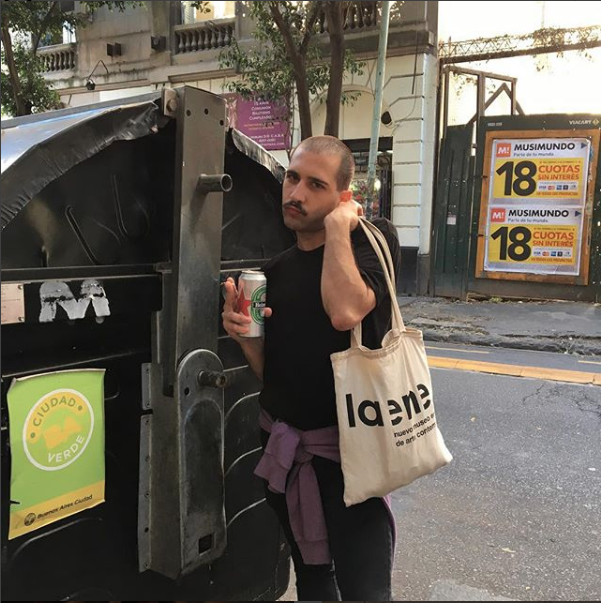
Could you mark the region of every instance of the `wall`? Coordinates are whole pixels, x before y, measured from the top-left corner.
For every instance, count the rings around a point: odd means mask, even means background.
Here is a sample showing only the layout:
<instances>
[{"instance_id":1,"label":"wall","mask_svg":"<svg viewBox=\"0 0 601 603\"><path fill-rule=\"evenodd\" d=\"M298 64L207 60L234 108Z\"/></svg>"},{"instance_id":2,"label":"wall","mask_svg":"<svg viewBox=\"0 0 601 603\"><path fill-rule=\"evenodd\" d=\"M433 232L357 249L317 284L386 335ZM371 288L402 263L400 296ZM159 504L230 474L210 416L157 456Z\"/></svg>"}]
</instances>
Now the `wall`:
<instances>
[{"instance_id":1,"label":"wall","mask_svg":"<svg viewBox=\"0 0 601 603\"><path fill-rule=\"evenodd\" d=\"M430 241L432 198L434 171L437 60L426 53L416 57L409 55L389 58L386 63L384 92L382 112L389 111L393 121L389 127L381 125L380 136L393 136L393 206L392 219L398 230L400 240L403 247L419 248L419 255L426 256L430 253ZM370 138L376 61L369 61L362 76L354 76L345 82L344 91L360 91L360 98L353 105L343 107L340 125L340 139ZM325 121L325 105L316 100L313 106L313 116L314 134L322 134Z\"/></svg>"}]
</instances>

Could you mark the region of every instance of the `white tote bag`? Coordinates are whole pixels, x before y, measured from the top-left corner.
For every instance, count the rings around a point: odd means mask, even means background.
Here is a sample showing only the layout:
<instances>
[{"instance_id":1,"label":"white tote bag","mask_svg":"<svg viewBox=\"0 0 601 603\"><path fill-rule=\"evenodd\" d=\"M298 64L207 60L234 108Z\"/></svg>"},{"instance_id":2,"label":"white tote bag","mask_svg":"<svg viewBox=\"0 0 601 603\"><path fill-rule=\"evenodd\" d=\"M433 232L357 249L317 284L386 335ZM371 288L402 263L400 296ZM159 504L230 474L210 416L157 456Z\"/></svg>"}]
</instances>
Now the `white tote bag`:
<instances>
[{"instance_id":1,"label":"white tote bag","mask_svg":"<svg viewBox=\"0 0 601 603\"><path fill-rule=\"evenodd\" d=\"M331 355L335 383L337 411L340 434L341 461L345 484L344 499L346 506L357 504L371 497L381 497L449 463L452 459L438 427L434 407L431 378L421 331L405 328L396 296L394 268L387 241L377 227L363 219L360 224L378 256L387 279L392 305L392 329L384 336L381 349L371 350L362 345L361 323L351 332L351 348Z\"/></svg>"}]
</instances>

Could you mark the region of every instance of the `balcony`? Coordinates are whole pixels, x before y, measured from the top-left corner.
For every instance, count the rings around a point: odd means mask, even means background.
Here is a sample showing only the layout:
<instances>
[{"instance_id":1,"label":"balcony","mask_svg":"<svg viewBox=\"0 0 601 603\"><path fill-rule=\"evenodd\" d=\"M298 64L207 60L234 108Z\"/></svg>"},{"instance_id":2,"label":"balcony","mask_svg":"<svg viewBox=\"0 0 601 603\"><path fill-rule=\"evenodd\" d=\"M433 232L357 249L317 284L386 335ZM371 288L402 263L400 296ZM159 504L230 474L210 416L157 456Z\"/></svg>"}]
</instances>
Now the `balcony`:
<instances>
[{"instance_id":1,"label":"balcony","mask_svg":"<svg viewBox=\"0 0 601 603\"><path fill-rule=\"evenodd\" d=\"M235 18L224 19L194 23L189 25L182 25L174 27L175 41L175 54L179 55L183 54L199 52L210 50L217 50L231 45L235 34Z\"/></svg>"},{"instance_id":2,"label":"balcony","mask_svg":"<svg viewBox=\"0 0 601 603\"><path fill-rule=\"evenodd\" d=\"M357 1L351 3L345 11L344 18L344 30L348 32L358 32L368 30L372 30L378 27L379 18L378 6L378 2L365 2ZM328 30L327 18L322 10L318 19L318 33L325 34Z\"/></svg>"},{"instance_id":3,"label":"balcony","mask_svg":"<svg viewBox=\"0 0 601 603\"><path fill-rule=\"evenodd\" d=\"M76 49L77 45L73 43L43 47L38 49L37 55L42 61L43 66L42 70L44 74L52 74L64 71L74 70L76 66Z\"/></svg>"},{"instance_id":4,"label":"balcony","mask_svg":"<svg viewBox=\"0 0 601 603\"><path fill-rule=\"evenodd\" d=\"M86 85L85 78L99 59L107 59L104 50L108 32L118 29L119 35L111 36L110 40L122 43L125 50L118 62L119 66L104 83L111 84L139 81L147 76L152 80L164 78L177 82L223 76L219 60L221 51L229 47L237 40L244 51L249 51L258 44L252 35L256 26L248 13L238 7L235 17L224 17L181 24L177 3L151 3L153 21L144 10L131 10L127 21L119 14L107 12L104 20L98 20L79 32L78 42L41 47L38 51L44 77L58 89L80 88ZM347 48L359 57L374 57L378 49L380 17L379 2L345 2L344 26ZM423 48L427 51L433 42L428 38L431 34L423 14L423 3L406 2L403 6L401 18L397 12L392 12L387 52L389 56L401 55ZM317 33L312 42L321 48L325 61L330 54L327 19L323 12L318 16L315 27ZM162 48L149 47L149 41L153 38L163 39Z\"/></svg>"}]
</instances>

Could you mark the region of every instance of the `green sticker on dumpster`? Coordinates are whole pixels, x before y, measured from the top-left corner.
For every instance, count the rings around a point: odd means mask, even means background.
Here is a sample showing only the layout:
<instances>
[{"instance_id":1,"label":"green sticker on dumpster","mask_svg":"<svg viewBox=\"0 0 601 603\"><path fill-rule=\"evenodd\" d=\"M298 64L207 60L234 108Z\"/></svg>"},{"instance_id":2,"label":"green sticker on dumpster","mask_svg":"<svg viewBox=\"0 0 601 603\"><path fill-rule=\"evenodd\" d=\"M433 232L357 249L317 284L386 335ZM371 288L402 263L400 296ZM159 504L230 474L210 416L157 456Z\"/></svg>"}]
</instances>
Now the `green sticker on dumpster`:
<instances>
[{"instance_id":1,"label":"green sticker on dumpster","mask_svg":"<svg viewBox=\"0 0 601 603\"><path fill-rule=\"evenodd\" d=\"M104 502L105 467L104 462L104 369L85 369L50 373L15 379L8 392L9 429L12 461L11 476L9 540Z\"/></svg>"}]
</instances>

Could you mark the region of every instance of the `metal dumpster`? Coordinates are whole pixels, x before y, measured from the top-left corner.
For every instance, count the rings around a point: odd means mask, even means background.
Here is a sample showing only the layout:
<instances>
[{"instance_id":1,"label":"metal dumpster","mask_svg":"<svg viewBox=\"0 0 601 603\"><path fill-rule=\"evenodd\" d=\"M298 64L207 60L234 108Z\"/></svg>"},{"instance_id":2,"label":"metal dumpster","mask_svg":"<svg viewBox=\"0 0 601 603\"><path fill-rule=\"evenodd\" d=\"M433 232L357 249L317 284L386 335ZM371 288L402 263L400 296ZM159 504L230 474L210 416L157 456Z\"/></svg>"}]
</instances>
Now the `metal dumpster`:
<instances>
[{"instance_id":1,"label":"metal dumpster","mask_svg":"<svg viewBox=\"0 0 601 603\"><path fill-rule=\"evenodd\" d=\"M101 104L2 122L2 493L2 596L9 600L203 600L275 600L288 588L289 554L276 520L264 501L262 485L252 473L260 452L257 422L259 385L236 344L221 329L221 281L244 268L256 267L294 242L281 220L280 191L283 169L268 153L238 132L227 129L224 100L206 92L187 87ZM20 501L10 499L11 455L7 392L14 378L79 368L104 368L105 503L9 540L8 511Z\"/></svg>"}]
</instances>

